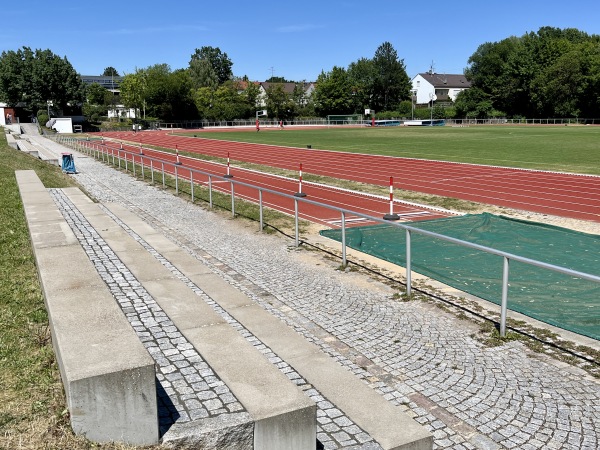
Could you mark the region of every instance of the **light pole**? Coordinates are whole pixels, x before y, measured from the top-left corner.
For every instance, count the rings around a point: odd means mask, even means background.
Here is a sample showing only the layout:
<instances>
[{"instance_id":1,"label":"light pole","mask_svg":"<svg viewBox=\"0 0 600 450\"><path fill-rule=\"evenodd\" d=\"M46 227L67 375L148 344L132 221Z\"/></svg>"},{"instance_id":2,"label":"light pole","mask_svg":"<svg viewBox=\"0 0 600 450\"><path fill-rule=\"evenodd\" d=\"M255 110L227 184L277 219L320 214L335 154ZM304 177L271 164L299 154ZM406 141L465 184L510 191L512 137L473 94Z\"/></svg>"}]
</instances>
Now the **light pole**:
<instances>
[{"instance_id":1,"label":"light pole","mask_svg":"<svg viewBox=\"0 0 600 450\"><path fill-rule=\"evenodd\" d=\"M429 94L430 100L430 126L434 125L433 124L432 114L433 112L433 104L436 99L437 101L437 97L434 91Z\"/></svg>"}]
</instances>

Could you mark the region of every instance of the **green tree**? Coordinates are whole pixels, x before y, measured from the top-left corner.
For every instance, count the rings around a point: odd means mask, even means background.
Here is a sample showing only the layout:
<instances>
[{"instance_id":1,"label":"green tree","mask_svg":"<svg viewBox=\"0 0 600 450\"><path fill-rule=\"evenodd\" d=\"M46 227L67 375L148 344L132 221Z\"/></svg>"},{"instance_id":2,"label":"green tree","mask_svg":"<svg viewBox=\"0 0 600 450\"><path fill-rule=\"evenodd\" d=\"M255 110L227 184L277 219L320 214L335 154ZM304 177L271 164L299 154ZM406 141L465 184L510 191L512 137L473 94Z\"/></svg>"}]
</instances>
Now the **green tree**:
<instances>
[{"instance_id":1,"label":"green tree","mask_svg":"<svg viewBox=\"0 0 600 450\"><path fill-rule=\"evenodd\" d=\"M117 76L118 78L119 74L118 71L113 67L111 66L105 68L102 75L105 76Z\"/></svg>"},{"instance_id":2,"label":"green tree","mask_svg":"<svg viewBox=\"0 0 600 450\"><path fill-rule=\"evenodd\" d=\"M229 57L217 47L204 46L199 49L195 49L195 53L191 55L190 64L190 68L192 68L192 62L195 61L203 60L208 62L216 75L218 84L222 84L228 80L232 79L233 75L232 68L233 64Z\"/></svg>"},{"instance_id":3,"label":"green tree","mask_svg":"<svg viewBox=\"0 0 600 450\"><path fill-rule=\"evenodd\" d=\"M247 106L248 111L243 117L254 117L255 113L259 106L258 101L260 90L259 84L251 82L247 77L244 77L244 80L240 83L244 83L241 86L239 81L238 84L238 90L242 92L243 98Z\"/></svg>"},{"instance_id":4,"label":"green tree","mask_svg":"<svg viewBox=\"0 0 600 450\"><path fill-rule=\"evenodd\" d=\"M214 90L219 84L218 76L210 62L206 59L194 59L190 62L189 67L190 75L195 88L208 87Z\"/></svg>"},{"instance_id":5,"label":"green tree","mask_svg":"<svg viewBox=\"0 0 600 450\"><path fill-rule=\"evenodd\" d=\"M350 64L348 68L348 74L351 85L353 105L353 112L362 114L365 108L369 108L371 105L371 99L373 96L373 91L375 80L375 67L372 59L364 58L360 58L359 60Z\"/></svg>"},{"instance_id":6,"label":"green tree","mask_svg":"<svg viewBox=\"0 0 600 450\"><path fill-rule=\"evenodd\" d=\"M41 109L46 109L48 100L52 102L54 108L69 112L79 109L84 99L84 87L80 77L66 58L62 58L54 54L49 50L37 50L33 51L27 47L15 51L3 51L0 57L0 100L12 106L22 101L35 113Z\"/></svg>"},{"instance_id":7,"label":"green tree","mask_svg":"<svg viewBox=\"0 0 600 450\"><path fill-rule=\"evenodd\" d=\"M275 117L279 119L286 119L292 116L292 113L294 108L292 100L285 90L283 83L274 83L269 85L266 91L267 98L266 99L266 107L270 117Z\"/></svg>"},{"instance_id":8,"label":"green tree","mask_svg":"<svg viewBox=\"0 0 600 450\"><path fill-rule=\"evenodd\" d=\"M128 108L134 108L144 119L146 115L147 81L147 70L136 68L134 74L126 74L123 78L120 85L120 94L123 104Z\"/></svg>"},{"instance_id":9,"label":"green tree","mask_svg":"<svg viewBox=\"0 0 600 450\"><path fill-rule=\"evenodd\" d=\"M273 76L266 80L265 81L265 82L274 83L284 83L291 82L282 77L277 76Z\"/></svg>"},{"instance_id":10,"label":"green tree","mask_svg":"<svg viewBox=\"0 0 600 450\"><path fill-rule=\"evenodd\" d=\"M85 91L86 93L86 99L89 104L96 105L109 105L113 94L109 91L103 86L97 83L92 84L87 86Z\"/></svg>"},{"instance_id":11,"label":"green tree","mask_svg":"<svg viewBox=\"0 0 600 450\"><path fill-rule=\"evenodd\" d=\"M586 113L587 117L596 117L600 111L598 100L600 93L600 36L587 34L575 29L561 29L550 27L542 27L536 32L527 33L520 37L510 37L499 42L482 44L469 59L465 74L472 84L472 88L478 88L487 95L480 110L488 109L487 101L491 101L494 109L504 111L510 116L546 117L550 116L567 117Z\"/></svg>"},{"instance_id":12,"label":"green tree","mask_svg":"<svg viewBox=\"0 0 600 450\"><path fill-rule=\"evenodd\" d=\"M399 59L396 51L390 42L385 42L378 47L375 53L372 63L374 67L373 93L370 106L377 111L384 111L396 109L402 99L408 99L411 86L403 60Z\"/></svg>"},{"instance_id":13,"label":"green tree","mask_svg":"<svg viewBox=\"0 0 600 450\"><path fill-rule=\"evenodd\" d=\"M192 93L192 97L196 106L199 116L204 119L212 121L219 120L218 115L218 109L216 106L216 90L212 88L204 86L193 90ZM213 101L215 104L215 108L213 111Z\"/></svg>"},{"instance_id":14,"label":"green tree","mask_svg":"<svg viewBox=\"0 0 600 450\"><path fill-rule=\"evenodd\" d=\"M474 118L488 118L490 113L494 109L491 96L475 86L459 93L454 104L457 117Z\"/></svg>"},{"instance_id":15,"label":"green tree","mask_svg":"<svg viewBox=\"0 0 600 450\"><path fill-rule=\"evenodd\" d=\"M213 121L217 121L224 120L229 121L241 118L254 117L254 106L249 104L249 97L243 92L239 93L239 82L229 81L219 86L215 89L208 87L201 87L192 91L193 99L199 114L201 118Z\"/></svg>"},{"instance_id":16,"label":"green tree","mask_svg":"<svg viewBox=\"0 0 600 450\"><path fill-rule=\"evenodd\" d=\"M352 86L346 70L338 66L334 66L331 72L323 72L318 76L316 87L314 94L315 109L318 114L324 116L334 114L346 114L353 113L353 109Z\"/></svg>"}]
</instances>

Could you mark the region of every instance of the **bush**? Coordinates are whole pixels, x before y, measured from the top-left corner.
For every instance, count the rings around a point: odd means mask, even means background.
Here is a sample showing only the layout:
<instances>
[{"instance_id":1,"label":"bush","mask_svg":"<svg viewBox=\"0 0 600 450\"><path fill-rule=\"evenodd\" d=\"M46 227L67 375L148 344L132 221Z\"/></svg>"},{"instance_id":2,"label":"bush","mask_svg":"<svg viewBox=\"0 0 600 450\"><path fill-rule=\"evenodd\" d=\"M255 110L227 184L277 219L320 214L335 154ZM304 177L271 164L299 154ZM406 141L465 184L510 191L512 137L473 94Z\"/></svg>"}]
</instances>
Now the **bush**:
<instances>
[{"instance_id":1,"label":"bush","mask_svg":"<svg viewBox=\"0 0 600 450\"><path fill-rule=\"evenodd\" d=\"M37 119L38 123L42 126L45 126L49 119L49 118L48 114L44 111L40 110L37 114Z\"/></svg>"}]
</instances>

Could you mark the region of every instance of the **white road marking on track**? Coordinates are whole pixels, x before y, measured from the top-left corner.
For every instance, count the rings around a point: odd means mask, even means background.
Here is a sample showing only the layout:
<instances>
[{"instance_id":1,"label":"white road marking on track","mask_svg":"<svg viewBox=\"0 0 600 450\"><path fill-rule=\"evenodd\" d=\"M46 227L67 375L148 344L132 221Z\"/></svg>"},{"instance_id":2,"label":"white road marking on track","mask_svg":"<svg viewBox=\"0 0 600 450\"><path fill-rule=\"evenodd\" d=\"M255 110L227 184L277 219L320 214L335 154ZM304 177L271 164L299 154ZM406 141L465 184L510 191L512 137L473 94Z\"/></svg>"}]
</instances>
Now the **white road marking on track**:
<instances>
[{"instance_id":1,"label":"white road marking on track","mask_svg":"<svg viewBox=\"0 0 600 450\"><path fill-rule=\"evenodd\" d=\"M431 213L427 211L421 211L419 212L401 213L396 215L403 217L412 217L417 216L430 215Z\"/></svg>"},{"instance_id":2,"label":"white road marking on track","mask_svg":"<svg viewBox=\"0 0 600 450\"><path fill-rule=\"evenodd\" d=\"M353 223L368 222L371 220L364 218L359 218L345 219L345 223L348 224ZM341 226L341 219L337 219L333 220L325 220L325 222L331 225Z\"/></svg>"}]
</instances>

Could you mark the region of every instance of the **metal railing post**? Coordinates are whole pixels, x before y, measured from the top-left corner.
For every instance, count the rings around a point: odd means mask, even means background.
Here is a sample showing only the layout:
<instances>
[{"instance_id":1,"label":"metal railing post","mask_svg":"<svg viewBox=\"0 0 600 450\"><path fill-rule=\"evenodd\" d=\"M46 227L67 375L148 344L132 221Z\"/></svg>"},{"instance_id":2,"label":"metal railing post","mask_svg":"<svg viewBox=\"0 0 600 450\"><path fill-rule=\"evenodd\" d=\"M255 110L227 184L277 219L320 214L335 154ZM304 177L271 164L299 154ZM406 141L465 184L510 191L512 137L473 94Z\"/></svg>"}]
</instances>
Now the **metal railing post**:
<instances>
[{"instance_id":1,"label":"metal railing post","mask_svg":"<svg viewBox=\"0 0 600 450\"><path fill-rule=\"evenodd\" d=\"M294 202L295 212L294 216L295 224L295 246L298 247L299 245L299 218L298 203L298 199L294 197Z\"/></svg>"},{"instance_id":2,"label":"metal railing post","mask_svg":"<svg viewBox=\"0 0 600 450\"><path fill-rule=\"evenodd\" d=\"M165 187L165 175L164 166L164 162L161 162L162 181L162 185L164 189Z\"/></svg>"},{"instance_id":3,"label":"metal railing post","mask_svg":"<svg viewBox=\"0 0 600 450\"><path fill-rule=\"evenodd\" d=\"M262 193L262 189L260 189L258 190L259 196L259 231L262 232L263 230L263 204Z\"/></svg>"},{"instance_id":4,"label":"metal railing post","mask_svg":"<svg viewBox=\"0 0 600 450\"><path fill-rule=\"evenodd\" d=\"M212 177L210 174L208 177L209 201L209 207L211 208L213 207L212 192Z\"/></svg>"},{"instance_id":5,"label":"metal railing post","mask_svg":"<svg viewBox=\"0 0 600 450\"><path fill-rule=\"evenodd\" d=\"M235 217L235 199L234 188L234 184L231 180L230 185L231 183L231 203L232 217L236 218Z\"/></svg>"},{"instance_id":6,"label":"metal railing post","mask_svg":"<svg viewBox=\"0 0 600 450\"><path fill-rule=\"evenodd\" d=\"M411 231L407 229L406 232L406 288L406 292L407 296L410 296L412 292L412 286L411 275L412 271L411 266L412 266L411 255Z\"/></svg>"},{"instance_id":7,"label":"metal railing post","mask_svg":"<svg viewBox=\"0 0 600 450\"><path fill-rule=\"evenodd\" d=\"M193 172L190 168L190 180L191 196L191 200L193 204L194 202L194 185L193 176Z\"/></svg>"},{"instance_id":8,"label":"metal railing post","mask_svg":"<svg viewBox=\"0 0 600 450\"><path fill-rule=\"evenodd\" d=\"M154 172L153 165L153 161L151 158L150 162L151 178L151 182L153 186L154 184Z\"/></svg>"},{"instance_id":9,"label":"metal railing post","mask_svg":"<svg viewBox=\"0 0 600 450\"><path fill-rule=\"evenodd\" d=\"M503 260L503 268L502 291L501 309L500 326L500 336L505 338L506 332L506 325L508 298L508 289L509 269L510 261L508 257L504 255Z\"/></svg>"},{"instance_id":10,"label":"metal railing post","mask_svg":"<svg viewBox=\"0 0 600 450\"><path fill-rule=\"evenodd\" d=\"M175 176L175 188L177 196L179 194L178 185L178 170L176 165L174 166Z\"/></svg>"},{"instance_id":11,"label":"metal railing post","mask_svg":"<svg viewBox=\"0 0 600 450\"><path fill-rule=\"evenodd\" d=\"M346 220L345 213L343 210L341 213L341 224L342 232L341 230L342 238L342 263L343 267L347 267L346 245L346 228L345 224Z\"/></svg>"}]
</instances>

